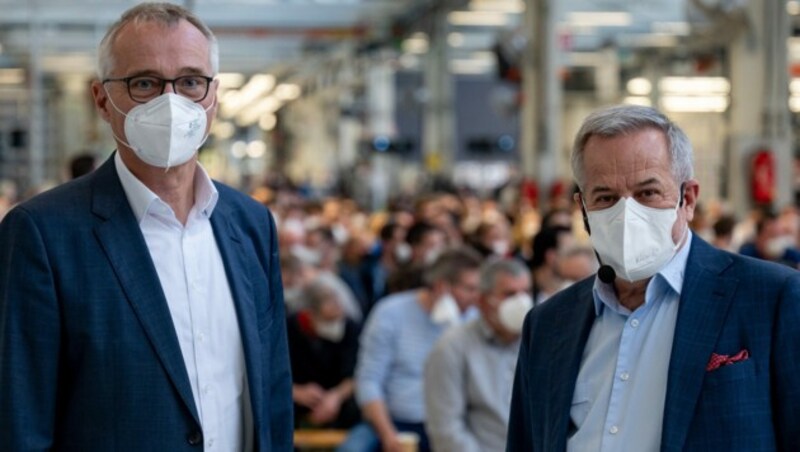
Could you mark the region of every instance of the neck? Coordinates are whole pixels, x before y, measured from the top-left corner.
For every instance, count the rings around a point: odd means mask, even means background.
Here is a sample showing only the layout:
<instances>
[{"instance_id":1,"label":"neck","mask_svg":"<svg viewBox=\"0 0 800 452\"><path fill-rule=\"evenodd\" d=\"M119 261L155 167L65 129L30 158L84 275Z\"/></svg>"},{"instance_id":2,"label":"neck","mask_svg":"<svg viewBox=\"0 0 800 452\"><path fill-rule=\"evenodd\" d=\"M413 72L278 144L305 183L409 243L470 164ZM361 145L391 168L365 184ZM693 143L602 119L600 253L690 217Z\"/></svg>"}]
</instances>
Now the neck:
<instances>
[{"instance_id":1,"label":"neck","mask_svg":"<svg viewBox=\"0 0 800 452\"><path fill-rule=\"evenodd\" d=\"M618 277L614 282L615 292L620 303L625 307L632 312L634 311L643 304L644 304L647 285L651 279L649 278L641 281L629 282Z\"/></svg>"},{"instance_id":2,"label":"neck","mask_svg":"<svg viewBox=\"0 0 800 452\"><path fill-rule=\"evenodd\" d=\"M194 179L197 163L195 159L191 159L186 163L167 169L155 167L146 164L128 152L120 152L120 157L133 175L171 207L179 221L185 225L190 211L194 204Z\"/></svg>"},{"instance_id":3,"label":"neck","mask_svg":"<svg viewBox=\"0 0 800 452\"><path fill-rule=\"evenodd\" d=\"M427 312L432 312L433 304L436 298L434 293L429 289L423 288L418 290L417 300L420 306Z\"/></svg>"}]
</instances>

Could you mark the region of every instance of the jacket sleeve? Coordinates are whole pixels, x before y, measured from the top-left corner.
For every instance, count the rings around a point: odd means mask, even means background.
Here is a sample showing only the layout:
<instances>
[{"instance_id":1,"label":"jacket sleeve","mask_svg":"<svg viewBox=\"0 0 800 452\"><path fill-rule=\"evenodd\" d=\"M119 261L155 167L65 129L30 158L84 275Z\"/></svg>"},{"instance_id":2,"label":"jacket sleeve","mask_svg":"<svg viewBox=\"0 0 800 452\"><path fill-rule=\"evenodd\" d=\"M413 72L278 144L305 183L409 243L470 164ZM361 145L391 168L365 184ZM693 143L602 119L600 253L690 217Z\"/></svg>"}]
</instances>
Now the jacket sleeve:
<instances>
[{"instance_id":1,"label":"jacket sleeve","mask_svg":"<svg viewBox=\"0 0 800 452\"><path fill-rule=\"evenodd\" d=\"M534 446L531 441L530 426L532 422L528 392L527 356L530 352L531 322L532 317L529 312L524 323L518 360L515 372L509 420L506 452L535 452Z\"/></svg>"},{"instance_id":2,"label":"jacket sleeve","mask_svg":"<svg viewBox=\"0 0 800 452\"><path fill-rule=\"evenodd\" d=\"M776 432L779 451L800 451L800 272L794 272L787 279L782 289L775 317L777 324L773 331L774 342L771 363L773 379L773 391L772 396L774 409L773 418L776 425Z\"/></svg>"},{"instance_id":3,"label":"jacket sleeve","mask_svg":"<svg viewBox=\"0 0 800 452\"><path fill-rule=\"evenodd\" d=\"M53 276L46 250L46 246L38 228L30 214L19 207L9 212L0 226L0 442L3 450L23 451L46 450L52 447L56 412L60 339L60 316Z\"/></svg>"},{"instance_id":4,"label":"jacket sleeve","mask_svg":"<svg viewBox=\"0 0 800 452\"><path fill-rule=\"evenodd\" d=\"M271 318L270 336L269 343L272 348L270 355L271 359L269 363L271 370L269 378L269 386L271 406L269 415L270 429L272 437L271 447L266 450L286 452L293 450L293 422L292 383L286 326L286 322L276 229L275 221L270 213L269 220L270 231L269 244L269 263L268 267L272 310L270 308Z\"/></svg>"}]
</instances>

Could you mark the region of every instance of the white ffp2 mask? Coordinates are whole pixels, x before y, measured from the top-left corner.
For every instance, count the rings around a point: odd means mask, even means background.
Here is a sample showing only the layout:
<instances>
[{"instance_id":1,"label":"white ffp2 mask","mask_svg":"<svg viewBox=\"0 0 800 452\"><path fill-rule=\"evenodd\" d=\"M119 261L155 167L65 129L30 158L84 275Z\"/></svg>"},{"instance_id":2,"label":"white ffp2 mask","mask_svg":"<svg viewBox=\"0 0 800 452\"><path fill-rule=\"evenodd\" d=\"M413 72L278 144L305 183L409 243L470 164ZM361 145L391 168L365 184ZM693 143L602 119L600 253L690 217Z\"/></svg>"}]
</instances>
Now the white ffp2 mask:
<instances>
[{"instance_id":1,"label":"white ffp2 mask","mask_svg":"<svg viewBox=\"0 0 800 452\"><path fill-rule=\"evenodd\" d=\"M645 279L654 275L673 257L678 246L672 239L672 229L677 217L677 210L681 204L674 208L662 209L644 206L633 199L624 197L611 207L596 211L589 211L587 215L591 233L590 238L593 246L599 255L603 264L611 266L619 277L631 282Z\"/></svg>"},{"instance_id":2,"label":"white ffp2 mask","mask_svg":"<svg viewBox=\"0 0 800 452\"><path fill-rule=\"evenodd\" d=\"M136 155L147 164L162 168L180 165L189 161L206 139L207 112L214 104L205 109L199 104L174 93L166 93L145 103L132 108L127 114L118 109L115 104L111 102L115 109L126 117L124 126L127 142L120 140L134 151Z\"/></svg>"},{"instance_id":3,"label":"white ffp2 mask","mask_svg":"<svg viewBox=\"0 0 800 452\"><path fill-rule=\"evenodd\" d=\"M498 319L501 325L507 330L512 333L517 334L521 332L523 327L525 317L528 312L534 305L530 296L526 293L519 293L508 298L502 301L498 308Z\"/></svg>"},{"instance_id":4,"label":"white ffp2 mask","mask_svg":"<svg viewBox=\"0 0 800 452\"><path fill-rule=\"evenodd\" d=\"M431 313L431 318L435 324L450 326L458 322L460 317L460 309L454 297L448 292L446 292L434 302Z\"/></svg>"}]
</instances>

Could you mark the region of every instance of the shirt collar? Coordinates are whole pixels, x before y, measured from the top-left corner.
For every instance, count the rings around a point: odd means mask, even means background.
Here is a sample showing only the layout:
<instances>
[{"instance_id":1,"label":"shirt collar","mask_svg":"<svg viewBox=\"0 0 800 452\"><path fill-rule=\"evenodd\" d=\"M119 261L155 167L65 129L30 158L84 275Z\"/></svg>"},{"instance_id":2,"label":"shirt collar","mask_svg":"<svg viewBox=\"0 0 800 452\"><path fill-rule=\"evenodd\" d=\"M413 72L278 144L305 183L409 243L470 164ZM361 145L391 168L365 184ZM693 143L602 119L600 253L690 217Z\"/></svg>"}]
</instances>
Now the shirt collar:
<instances>
[{"instance_id":1,"label":"shirt collar","mask_svg":"<svg viewBox=\"0 0 800 452\"><path fill-rule=\"evenodd\" d=\"M647 293L651 290L651 285L656 281L661 281L667 285L672 291L680 297L684 279L684 275L692 240L692 231L688 229L685 243L667 263L653 277L648 283ZM604 305L614 310L626 310L619 303L617 299L613 284L605 283L600 280L599 276L595 276L593 291L593 298L596 315L599 316L603 311Z\"/></svg>"},{"instance_id":2,"label":"shirt collar","mask_svg":"<svg viewBox=\"0 0 800 452\"><path fill-rule=\"evenodd\" d=\"M136 177L127 167L120 157L119 152L116 152L114 157L115 167L124 191L139 224L154 205L162 205L171 211L170 207ZM194 180L195 204L193 209L199 212L207 218L211 216L219 196L216 188L204 168L197 162Z\"/></svg>"}]
</instances>

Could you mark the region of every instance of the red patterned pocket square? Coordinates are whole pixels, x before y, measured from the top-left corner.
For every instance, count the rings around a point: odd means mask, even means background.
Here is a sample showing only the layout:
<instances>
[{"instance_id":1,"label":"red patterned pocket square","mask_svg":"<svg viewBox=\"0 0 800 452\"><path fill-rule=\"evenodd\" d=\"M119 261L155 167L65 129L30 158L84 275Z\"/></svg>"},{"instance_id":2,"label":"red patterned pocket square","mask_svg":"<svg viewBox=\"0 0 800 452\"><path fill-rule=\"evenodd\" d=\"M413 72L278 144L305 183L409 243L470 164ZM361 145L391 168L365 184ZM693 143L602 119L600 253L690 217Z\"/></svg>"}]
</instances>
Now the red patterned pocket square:
<instances>
[{"instance_id":1,"label":"red patterned pocket square","mask_svg":"<svg viewBox=\"0 0 800 452\"><path fill-rule=\"evenodd\" d=\"M712 353L711 357L706 367L706 371L712 371L720 367L749 359L749 353L747 349L743 349L736 354L732 356L728 355L723 355Z\"/></svg>"}]
</instances>

